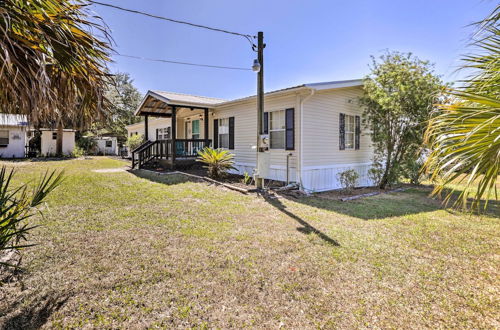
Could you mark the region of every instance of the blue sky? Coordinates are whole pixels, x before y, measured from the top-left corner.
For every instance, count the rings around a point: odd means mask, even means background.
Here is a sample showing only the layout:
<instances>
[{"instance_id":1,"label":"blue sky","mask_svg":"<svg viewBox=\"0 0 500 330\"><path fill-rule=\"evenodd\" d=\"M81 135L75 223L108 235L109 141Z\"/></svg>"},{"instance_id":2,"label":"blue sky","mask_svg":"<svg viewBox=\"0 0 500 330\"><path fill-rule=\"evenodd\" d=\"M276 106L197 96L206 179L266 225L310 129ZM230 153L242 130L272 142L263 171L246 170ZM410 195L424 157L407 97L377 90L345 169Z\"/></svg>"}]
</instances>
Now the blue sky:
<instances>
[{"instance_id":1,"label":"blue sky","mask_svg":"<svg viewBox=\"0 0 500 330\"><path fill-rule=\"evenodd\" d=\"M387 49L413 53L436 64L436 70L447 82L461 78L455 71L459 63L460 55L467 52L468 39L473 30L467 25L484 17L493 9L495 2L486 0L364 0L341 1L337 0L266 0L245 1L227 0L101 0L101 1L176 19L189 21L252 35L264 30L267 46L265 52L265 91L306 83L361 78L367 74L371 55L379 56ZM162 21L92 4L92 10L101 16L110 28L119 53L136 56L228 66L249 67L256 56L244 38ZM111 70L131 73L135 85L143 93L150 89L165 90L230 99L255 94L256 86L256 74L251 71L233 71L159 63L114 56Z\"/></svg>"}]
</instances>

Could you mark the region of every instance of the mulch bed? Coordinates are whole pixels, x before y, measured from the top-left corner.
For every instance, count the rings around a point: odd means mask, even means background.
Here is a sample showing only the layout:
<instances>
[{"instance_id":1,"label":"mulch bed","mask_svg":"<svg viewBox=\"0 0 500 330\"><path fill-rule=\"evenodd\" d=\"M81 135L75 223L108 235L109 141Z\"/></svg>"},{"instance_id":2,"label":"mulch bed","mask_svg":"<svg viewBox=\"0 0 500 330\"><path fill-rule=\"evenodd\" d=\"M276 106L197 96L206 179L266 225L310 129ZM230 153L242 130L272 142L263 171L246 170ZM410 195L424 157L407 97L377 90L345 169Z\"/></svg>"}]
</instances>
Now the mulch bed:
<instances>
[{"instance_id":1,"label":"mulch bed","mask_svg":"<svg viewBox=\"0 0 500 330\"><path fill-rule=\"evenodd\" d=\"M160 173L168 173L179 172L199 176L204 178L208 178L207 169L200 165L196 164L189 167L172 170L168 168L157 165L158 166L145 166L144 169ZM230 185L242 189L249 191L253 191L255 187L253 179L249 184L244 183L244 178L242 175L232 174L227 174L226 176L217 180L217 181L221 183ZM284 182L274 181L266 181L266 187L272 189L278 188L284 186Z\"/></svg>"}]
</instances>

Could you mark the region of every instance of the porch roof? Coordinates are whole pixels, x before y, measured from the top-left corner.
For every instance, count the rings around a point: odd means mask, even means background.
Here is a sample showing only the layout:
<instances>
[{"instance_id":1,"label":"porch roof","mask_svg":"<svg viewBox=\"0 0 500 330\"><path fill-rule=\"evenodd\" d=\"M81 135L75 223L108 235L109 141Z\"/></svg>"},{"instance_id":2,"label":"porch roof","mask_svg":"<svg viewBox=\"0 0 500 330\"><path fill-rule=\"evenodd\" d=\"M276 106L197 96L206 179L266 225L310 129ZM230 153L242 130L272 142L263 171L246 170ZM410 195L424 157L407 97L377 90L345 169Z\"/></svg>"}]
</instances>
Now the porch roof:
<instances>
[{"instance_id":1,"label":"porch roof","mask_svg":"<svg viewBox=\"0 0 500 330\"><path fill-rule=\"evenodd\" d=\"M226 100L215 98L170 92L156 91L149 90L134 114L139 116L148 115L162 117L171 117L173 107L179 108L196 109L206 109L225 102Z\"/></svg>"}]
</instances>

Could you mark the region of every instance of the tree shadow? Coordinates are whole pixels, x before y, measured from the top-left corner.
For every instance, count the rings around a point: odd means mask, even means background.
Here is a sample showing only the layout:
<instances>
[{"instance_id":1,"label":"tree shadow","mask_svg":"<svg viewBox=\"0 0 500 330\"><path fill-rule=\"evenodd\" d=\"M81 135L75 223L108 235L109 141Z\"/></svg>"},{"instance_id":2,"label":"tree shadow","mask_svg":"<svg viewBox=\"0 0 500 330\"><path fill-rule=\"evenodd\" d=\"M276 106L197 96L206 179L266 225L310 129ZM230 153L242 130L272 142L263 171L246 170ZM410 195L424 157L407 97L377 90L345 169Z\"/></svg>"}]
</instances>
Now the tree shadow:
<instances>
[{"instance_id":1,"label":"tree shadow","mask_svg":"<svg viewBox=\"0 0 500 330\"><path fill-rule=\"evenodd\" d=\"M296 230L307 235L312 233L314 234L328 244L339 247L341 245L335 240L316 228L300 217L288 210L285 205L281 202L279 198L264 192L258 194L263 197L265 201L269 203L272 206L276 208L289 217L293 219L303 227L298 227Z\"/></svg>"},{"instance_id":2,"label":"tree shadow","mask_svg":"<svg viewBox=\"0 0 500 330\"><path fill-rule=\"evenodd\" d=\"M34 298L28 306L24 306L21 301L17 301L7 308L8 309L0 314L0 329L37 329L46 324L51 315L60 309L67 301L70 297L59 294L47 294Z\"/></svg>"},{"instance_id":3,"label":"tree shadow","mask_svg":"<svg viewBox=\"0 0 500 330\"><path fill-rule=\"evenodd\" d=\"M404 191L384 193L379 195L364 197L354 200L348 201L344 201L322 198L321 194L314 194L310 196L296 197L292 195L284 194L284 197L298 203L304 204L313 207L347 215L353 217L365 220L373 220L432 212L438 210L445 210L451 213L458 211L444 206L439 199L430 197L431 188L427 187L411 187ZM500 205L498 201L490 201L487 209L482 214L494 217L499 217L500 213Z\"/></svg>"}]
</instances>

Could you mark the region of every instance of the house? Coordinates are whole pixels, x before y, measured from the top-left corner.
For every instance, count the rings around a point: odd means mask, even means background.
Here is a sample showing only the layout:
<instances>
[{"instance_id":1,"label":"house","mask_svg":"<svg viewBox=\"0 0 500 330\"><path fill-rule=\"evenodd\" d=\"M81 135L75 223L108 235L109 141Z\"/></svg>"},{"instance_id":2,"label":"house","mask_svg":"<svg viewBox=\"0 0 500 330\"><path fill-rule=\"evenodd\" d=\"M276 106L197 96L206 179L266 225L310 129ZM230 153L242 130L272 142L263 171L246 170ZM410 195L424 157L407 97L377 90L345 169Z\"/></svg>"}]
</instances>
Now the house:
<instances>
[{"instance_id":1,"label":"house","mask_svg":"<svg viewBox=\"0 0 500 330\"><path fill-rule=\"evenodd\" d=\"M93 138L96 143L96 151L98 154L107 155L119 155L119 150L118 141L117 137L111 136L98 136Z\"/></svg>"},{"instance_id":2,"label":"house","mask_svg":"<svg viewBox=\"0 0 500 330\"><path fill-rule=\"evenodd\" d=\"M21 158L25 157L26 149L27 137L28 123L25 115L20 115L0 114L0 158Z\"/></svg>"},{"instance_id":3,"label":"house","mask_svg":"<svg viewBox=\"0 0 500 330\"><path fill-rule=\"evenodd\" d=\"M38 130L41 132L40 153L43 156L52 156L56 154L57 148L57 138L58 130L54 129L43 128ZM75 130L71 129L63 129L62 150L63 155L69 156L73 153L75 146Z\"/></svg>"},{"instance_id":4,"label":"house","mask_svg":"<svg viewBox=\"0 0 500 330\"><path fill-rule=\"evenodd\" d=\"M269 147L266 152L267 168L263 176L268 179L295 182L305 191L323 191L341 188L337 174L349 169L355 169L360 176L358 186L373 185L367 174L371 166L374 151L369 133L361 125L362 110L357 100L362 94L362 80L349 80L306 84L265 93L264 100L264 133L269 135ZM128 135L142 134L147 138L145 143L134 152L133 165L141 166L154 158L163 161L172 167L194 161L198 151L205 146L229 149L235 156L236 173L252 173L256 167L257 121L256 96L232 100L227 100L160 91L148 91L135 114L144 117L144 121L127 127Z\"/></svg>"}]
</instances>

